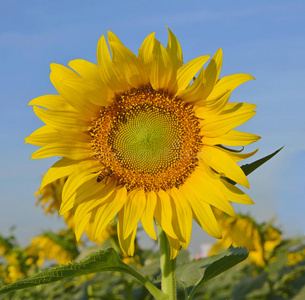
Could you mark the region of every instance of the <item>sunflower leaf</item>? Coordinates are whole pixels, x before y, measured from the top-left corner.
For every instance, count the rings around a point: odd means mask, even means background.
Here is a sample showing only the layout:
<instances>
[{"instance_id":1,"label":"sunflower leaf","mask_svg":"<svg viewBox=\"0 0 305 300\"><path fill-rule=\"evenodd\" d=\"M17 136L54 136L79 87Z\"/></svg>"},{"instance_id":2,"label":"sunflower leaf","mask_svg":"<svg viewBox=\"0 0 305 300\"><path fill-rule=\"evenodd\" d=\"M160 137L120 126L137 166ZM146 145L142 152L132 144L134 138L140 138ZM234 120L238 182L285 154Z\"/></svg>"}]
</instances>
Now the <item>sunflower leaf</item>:
<instances>
[{"instance_id":1,"label":"sunflower leaf","mask_svg":"<svg viewBox=\"0 0 305 300\"><path fill-rule=\"evenodd\" d=\"M105 250L102 250L92 253L79 262L75 262L50 269L42 271L30 278L24 279L0 288L0 294L3 294L12 291L31 287L43 284L46 284L57 281L82 275L99 272L114 271L122 272L131 275L140 281L156 299L164 300L168 299L168 296L164 294L158 289L154 285L133 269L124 263L119 257L113 248L109 248Z\"/></svg>"},{"instance_id":2,"label":"sunflower leaf","mask_svg":"<svg viewBox=\"0 0 305 300\"><path fill-rule=\"evenodd\" d=\"M274 152L269 155L266 156L249 164L244 164L246 165L241 166L241 168L245 174L247 176L258 168L269 160L273 157L285 147L283 146ZM224 177L228 182L234 185L236 184L236 182L228 178Z\"/></svg>"},{"instance_id":3,"label":"sunflower leaf","mask_svg":"<svg viewBox=\"0 0 305 300\"><path fill-rule=\"evenodd\" d=\"M244 165L241 167L246 175L248 175L258 168L273 157L284 148L284 146L269 155L254 162L253 163Z\"/></svg>"},{"instance_id":4,"label":"sunflower leaf","mask_svg":"<svg viewBox=\"0 0 305 300\"><path fill-rule=\"evenodd\" d=\"M224 252L218 255L213 256L203 259L194 260L186 264L183 264L177 267L177 279L183 286L185 290L186 299L190 300L194 295L198 287L199 287L205 283L209 280L222 273L244 260L248 257L248 253L246 248L235 248L232 246Z\"/></svg>"}]
</instances>

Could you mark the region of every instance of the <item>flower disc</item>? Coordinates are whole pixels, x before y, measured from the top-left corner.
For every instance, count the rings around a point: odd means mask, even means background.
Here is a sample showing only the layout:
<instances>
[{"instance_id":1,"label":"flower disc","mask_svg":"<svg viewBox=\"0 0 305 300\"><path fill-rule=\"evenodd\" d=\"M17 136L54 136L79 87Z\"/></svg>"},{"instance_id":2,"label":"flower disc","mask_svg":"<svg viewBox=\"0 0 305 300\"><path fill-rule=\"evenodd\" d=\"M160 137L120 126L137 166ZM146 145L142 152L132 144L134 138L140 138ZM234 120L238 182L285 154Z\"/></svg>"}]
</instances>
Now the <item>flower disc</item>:
<instances>
[{"instance_id":1,"label":"flower disc","mask_svg":"<svg viewBox=\"0 0 305 300\"><path fill-rule=\"evenodd\" d=\"M134 89L116 98L113 104L101 111L101 116L95 120L91 133L92 137L92 146L95 152L95 157L100 161L102 166L110 170L116 178L130 190L137 188L143 188L147 191L161 189L166 190L173 187L179 187L191 173L198 161L197 156L201 143L199 122L192 111L191 107L186 107L184 103L176 98L170 97L167 92L154 91L150 85L140 89Z\"/></svg>"}]
</instances>

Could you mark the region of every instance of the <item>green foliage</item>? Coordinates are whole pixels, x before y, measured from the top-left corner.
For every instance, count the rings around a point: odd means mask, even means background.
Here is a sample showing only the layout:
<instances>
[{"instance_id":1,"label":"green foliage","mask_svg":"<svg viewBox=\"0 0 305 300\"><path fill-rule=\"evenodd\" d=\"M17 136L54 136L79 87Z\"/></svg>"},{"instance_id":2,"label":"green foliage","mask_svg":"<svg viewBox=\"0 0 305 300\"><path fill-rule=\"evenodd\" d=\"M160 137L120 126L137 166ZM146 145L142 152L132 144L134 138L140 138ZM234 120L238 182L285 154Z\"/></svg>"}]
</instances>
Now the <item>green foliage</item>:
<instances>
[{"instance_id":1,"label":"green foliage","mask_svg":"<svg viewBox=\"0 0 305 300\"><path fill-rule=\"evenodd\" d=\"M177 278L182 284L185 290L188 299L192 299L197 289L209 280L224 272L247 258L248 254L246 248L235 248L231 246L228 250L221 254L213 256L203 259L194 260L186 264L178 266L177 271Z\"/></svg>"},{"instance_id":2,"label":"green foliage","mask_svg":"<svg viewBox=\"0 0 305 300\"><path fill-rule=\"evenodd\" d=\"M105 250L101 250L93 253L80 262L76 262L42 271L30 278L24 279L0 288L0 294L50 283L61 280L61 282L51 286L47 285L43 294L48 290L56 299L55 295L64 295L73 291L73 295L86 295L91 292L95 295L107 299L117 299L113 290L120 291L120 295L125 295L128 291L133 295L133 299L150 299L149 294L136 282L128 275L132 276L142 283L149 291L153 295L158 299L162 300L168 297L150 283L146 278L153 278L159 275L159 258L156 252L143 253L144 258L146 254L146 266L140 269L141 275L133 268L121 261L114 249L110 248ZM222 254L204 259L190 261L188 251L182 251L178 257L177 278L182 284L184 288L184 293L188 295L188 299L192 298L197 288L212 278L232 267L247 257L247 253L245 249L235 248L232 247ZM76 285L74 280L69 279L77 276L81 276L97 272L101 273L92 280L87 280L81 285ZM28 299L38 299L42 293L32 289L23 291ZM118 271L122 273L129 274L124 276L120 275L110 276L99 272ZM100 287L97 293L96 286ZM15 297L19 294L23 293L16 293Z\"/></svg>"},{"instance_id":3,"label":"green foliage","mask_svg":"<svg viewBox=\"0 0 305 300\"><path fill-rule=\"evenodd\" d=\"M303 239L298 239L285 240L275 249L272 257L265 268L260 268L248 263L239 263L247 257L245 249L232 247L220 254L204 259L192 260L187 251L181 251L177 258L178 299L208 299L223 300L227 299L238 300L269 300L288 299L297 300L304 299L305 291L305 258ZM128 266L122 261L113 249L108 249L95 252L80 261L42 271L33 277L21 280L9 285L3 286L0 290L2 294L11 291L11 293L0 297L0 299L34 299L56 299L60 300L85 299L95 300L100 299L110 299L114 300L131 299L137 300L168 299L156 287L160 288L159 283L160 273L158 252L150 250L139 251L143 264L142 268L138 268L135 262ZM301 260L294 262L290 260L288 256L296 253L304 256ZM155 281L155 286L150 283ZM154 294L154 298L150 293Z\"/></svg>"},{"instance_id":4,"label":"green foliage","mask_svg":"<svg viewBox=\"0 0 305 300\"><path fill-rule=\"evenodd\" d=\"M284 148L284 146L269 155L266 156L249 164L246 164L242 166L241 167L245 174L246 175L248 175L254 171L265 163L273 157L278 153ZM237 183L232 180L228 178L225 178L228 182L235 185ZM237 151L232 151L235 152Z\"/></svg>"},{"instance_id":5,"label":"green foliage","mask_svg":"<svg viewBox=\"0 0 305 300\"><path fill-rule=\"evenodd\" d=\"M241 167L246 175L248 175L265 163L273 157L284 148L284 146L282 147L271 154L266 156L265 157L258 160L252 163L244 165Z\"/></svg>"},{"instance_id":6,"label":"green foliage","mask_svg":"<svg viewBox=\"0 0 305 300\"><path fill-rule=\"evenodd\" d=\"M7 293L7 292L53 282L56 281L69 278L92 273L110 271L117 271L129 274L136 278L153 294L157 295L159 299L166 299L165 295L161 291L157 289L146 279L129 266L122 262L113 248L110 248L105 250L101 250L93 253L83 260L79 262L74 262L67 265L64 265L40 272L31 278L25 279L0 288L0 294Z\"/></svg>"},{"instance_id":7,"label":"green foliage","mask_svg":"<svg viewBox=\"0 0 305 300\"><path fill-rule=\"evenodd\" d=\"M235 300L280 300L289 299L296 300L304 299L305 291L305 262L304 245L302 239L291 239L289 240L284 240L279 246L275 248L273 255L265 267L257 267L249 263L243 263L210 280L207 284L198 288L196 295L198 299L207 300L207 299L220 300L230 299ZM299 262L294 262L289 259L289 255L296 253L300 255Z\"/></svg>"}]
</instances>

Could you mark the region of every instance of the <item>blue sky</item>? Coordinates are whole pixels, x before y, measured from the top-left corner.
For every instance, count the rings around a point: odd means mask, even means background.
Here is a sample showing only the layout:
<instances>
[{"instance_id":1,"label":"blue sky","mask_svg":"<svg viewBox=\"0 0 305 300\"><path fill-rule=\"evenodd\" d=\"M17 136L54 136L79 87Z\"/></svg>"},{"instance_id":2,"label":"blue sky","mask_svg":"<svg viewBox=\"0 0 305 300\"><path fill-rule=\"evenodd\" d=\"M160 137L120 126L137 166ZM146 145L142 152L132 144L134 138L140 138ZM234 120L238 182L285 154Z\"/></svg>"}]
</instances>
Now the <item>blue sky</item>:
<instances>
[{"instance_id":1,"label":"blue sky","mask_svg":"<svg viewBox=\"0 0 305 300\"><path fill-rule=\"evenodd\" d=\"M16 225L16 234L24 245L30 238L48 229L56 230L64 225L57 219L44 216L40 208L35 207L35 198L33 194L40 184L40 177L56 159L31 160L30 155L36 148L30 145L24 145L24 138L43 124L26 104L35 97L56 92L49 80L49 64L54 62L66 65L70 60L81 58L96 63L96 45L100 36L111 30L135 53L146 36L153 31L164 45L167 41L166 24L173 31L181 43L185 62L200 55L213 54L220 46L225 54L221 76L237 73L249 73L257 79L244 84L232 94L231 100L258 104L256 116L239 129L263 136L259 142L246 148L250 151L259 147L259 152L249 162L264 156L285 145L284 151L249 177L251 187L249 194L255 202L254 206L235 205L236 211L249 212L260 221L269 220L274 216L286 235L305 234L304 204L305 121L304 114L305 44L304 23L305 5L303 1L131 1L49 1L0 1L0 111L1 145L0 185L1 193L0 228L1 234L7 234L10 226ZM199 251L198 244L211 241L196 225L190 247L193 252Z\"/></svg>"}]
</instances>

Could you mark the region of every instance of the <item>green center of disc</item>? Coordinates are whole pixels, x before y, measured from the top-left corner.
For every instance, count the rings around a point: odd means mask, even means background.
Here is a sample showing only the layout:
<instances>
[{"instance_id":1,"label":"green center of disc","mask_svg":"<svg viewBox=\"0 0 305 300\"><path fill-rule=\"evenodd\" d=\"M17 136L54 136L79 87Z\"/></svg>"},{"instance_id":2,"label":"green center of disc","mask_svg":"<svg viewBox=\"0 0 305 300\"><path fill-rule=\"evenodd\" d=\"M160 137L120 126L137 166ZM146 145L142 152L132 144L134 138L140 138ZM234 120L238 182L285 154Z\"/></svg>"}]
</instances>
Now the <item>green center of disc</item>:
<instances>
[{"instance_id":1,"label":"green center of disc","mask_svg":"<svg viewBox=\"0 0 305 300\"><path fill-rule=\"evenodd\" d=\"M167 168L175 163L179 157L179 151L181 147L182 131L178 121L169 111L165 111L156 107L146 107L144 108L138 107L133 110L125 112L124 115L119 117L111 136L112 136L110 143L115 154L116 159L126 168L145 173L155 174Z\"/></svg>"}]
</instances>

